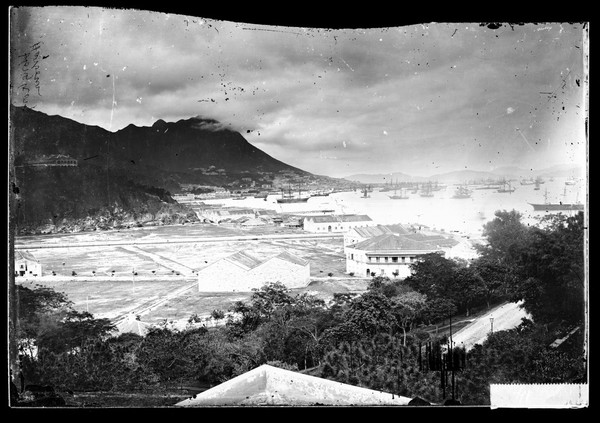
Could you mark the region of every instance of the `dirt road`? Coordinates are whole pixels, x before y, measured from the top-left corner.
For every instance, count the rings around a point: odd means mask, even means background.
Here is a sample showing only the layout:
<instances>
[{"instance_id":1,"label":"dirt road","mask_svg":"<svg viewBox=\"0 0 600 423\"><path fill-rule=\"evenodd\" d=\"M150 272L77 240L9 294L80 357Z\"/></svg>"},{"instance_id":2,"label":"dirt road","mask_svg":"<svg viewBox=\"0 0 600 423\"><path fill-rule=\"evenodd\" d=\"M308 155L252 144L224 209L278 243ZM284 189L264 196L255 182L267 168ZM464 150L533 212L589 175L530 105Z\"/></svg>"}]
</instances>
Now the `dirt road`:
<instances>
[{"instance_id":1,"label":"dirt road","mask_svg":"<svg viewBox=\"0 0 600 423\"><path fill-rule=\"evenodd\" d=\"M476 319L470 324L466 326L454 334L452 338L456 346L464 346L468 351L476 344L482 344L491 331L498 331L511 329L519 325L524 317L531 318L520 306L521 302L517 303L505 303L493 309Z\"/></svg>"}]
</instances>

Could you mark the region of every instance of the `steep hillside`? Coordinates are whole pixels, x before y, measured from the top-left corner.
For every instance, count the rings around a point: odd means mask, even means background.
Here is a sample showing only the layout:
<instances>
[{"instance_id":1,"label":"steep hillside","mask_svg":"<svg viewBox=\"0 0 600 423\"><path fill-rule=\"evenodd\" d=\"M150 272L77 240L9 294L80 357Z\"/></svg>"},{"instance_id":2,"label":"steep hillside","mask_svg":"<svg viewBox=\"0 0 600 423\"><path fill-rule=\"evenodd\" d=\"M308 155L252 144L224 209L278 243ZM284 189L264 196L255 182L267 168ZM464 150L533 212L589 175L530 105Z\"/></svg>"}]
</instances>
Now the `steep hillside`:
<instances>
[{"instance_id":1,"label":"steep hillside","mask_svg":"<svg viewBox=\"0 0 600 423\"><path fill-rule=\"evenodd\" d=\"M220 128L217 121L195 118L169 123L160 120L150 127L137 127L132 125L113 133L96 126L85 125L60 116L50 116L26 107L10 107L10 133L15 170L13 182L18 192L16 225L18 233L34 233L42 231L76 230L139 224L159 221L166 223L196 219L194 213L173 201L170 193L177 191L182 183L223 185L242 176L283 171L299 174L309 174L275 159L248 143L239 133ZM58 155L77 160L77 166L67 167L33 165ZM218 175L205 171L210 167L224 170Z\"/></svg>"}]
</instances>

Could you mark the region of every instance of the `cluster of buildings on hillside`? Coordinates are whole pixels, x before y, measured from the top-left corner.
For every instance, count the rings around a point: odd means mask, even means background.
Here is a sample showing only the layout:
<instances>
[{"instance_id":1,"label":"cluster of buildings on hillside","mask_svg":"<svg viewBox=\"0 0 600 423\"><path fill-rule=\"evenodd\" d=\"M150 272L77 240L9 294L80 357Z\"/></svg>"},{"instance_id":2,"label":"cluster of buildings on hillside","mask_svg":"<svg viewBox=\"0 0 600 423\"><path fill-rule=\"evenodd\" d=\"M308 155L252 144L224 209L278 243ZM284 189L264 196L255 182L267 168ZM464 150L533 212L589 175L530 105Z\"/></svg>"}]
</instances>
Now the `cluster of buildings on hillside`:
<instances>
[{"instance_id":1,"label":"cluster of buildings on hillside","mask_svg":"<svg viewBox=\"0 0 600 423\"><path fill-rule=\"evenodd\" d=\"M57 154L52 155L42 155L34 158L27 162L27 166L42 167L51 167L55 166L62 167L74 167L78 166L78 161L75 159L67 155Z\"/></svg>"}]
</instances>

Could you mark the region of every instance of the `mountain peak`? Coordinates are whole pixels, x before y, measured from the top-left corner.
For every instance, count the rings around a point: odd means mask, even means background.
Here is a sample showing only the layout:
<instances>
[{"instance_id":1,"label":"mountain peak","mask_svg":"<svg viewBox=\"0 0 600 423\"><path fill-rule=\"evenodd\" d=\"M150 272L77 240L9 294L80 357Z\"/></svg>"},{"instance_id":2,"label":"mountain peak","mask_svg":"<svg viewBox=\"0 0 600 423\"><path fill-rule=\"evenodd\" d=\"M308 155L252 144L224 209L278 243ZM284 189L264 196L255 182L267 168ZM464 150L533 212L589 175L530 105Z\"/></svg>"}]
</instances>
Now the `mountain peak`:
<instances>
[{"instance_id":1,"label":"mountain peak","mask_svg":"<svg viewBox=\"0 0 600 423\"><path fill-rule=\"evenodd\" d=\"M164 120L160 119L159 119L151 126L154 128L161 128L167 125L167 124Z\"/></svg>"}]
</instances>

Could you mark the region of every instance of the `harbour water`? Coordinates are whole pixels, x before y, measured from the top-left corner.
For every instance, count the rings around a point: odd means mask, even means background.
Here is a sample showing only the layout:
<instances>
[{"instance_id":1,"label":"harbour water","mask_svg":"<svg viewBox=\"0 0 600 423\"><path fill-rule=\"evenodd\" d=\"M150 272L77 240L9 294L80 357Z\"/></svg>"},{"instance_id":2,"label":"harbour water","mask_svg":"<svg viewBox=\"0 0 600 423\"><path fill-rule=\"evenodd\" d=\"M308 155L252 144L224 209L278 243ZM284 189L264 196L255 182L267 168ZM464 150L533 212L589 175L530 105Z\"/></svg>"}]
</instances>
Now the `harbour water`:
<instances>
[{"instance_id":1,"label":"harbour water","mask_svg":"<svg viewBox=\"0 0 600 423\"><path fill-rule=\"evenodd\" d=\"M268 196L266 200L249 197L243 200L222 199L204 201L208 204L215 203L230 207L243 207L268 209L283 213L305 213L331 210L336 213L345 214L354 213L368 215L374 222L383 224L402 223L406 224L415 223L446 232L458 232L474 238L480 237L485 223L494 219L496 210L515 210L521 213L523 224L536 225L539 217L549 213L545 211L534 211L530 203L558 202L569 203L580 202L585 204L586 180L577 179L574 185L565 185L566 178L555 178L540 185L540 189L535 191L535 185L520 185L518 181L513 182L514 191L509 193L501 193L494 189L478 189L474 186L468 187L472 190L470 198L458 199L452 198L457 186L449 184L440 191L435 191L433 197L421 197L419 193L413 194L408 192L409 199L389 199L393 192L380 192L376 189L369 193L369 197L365 198L360 190L336 193L326 196L312 197L305 203L280 204L276 202L277 196ZM564 215L575 212L563 211Z\"/></svg>"}]
</instances>

